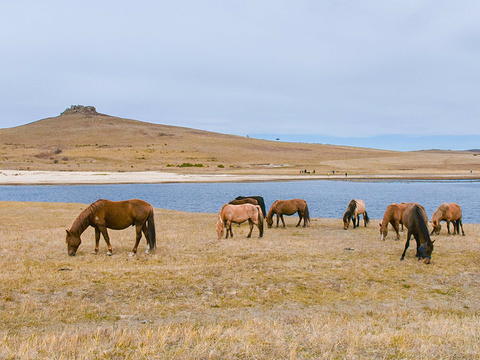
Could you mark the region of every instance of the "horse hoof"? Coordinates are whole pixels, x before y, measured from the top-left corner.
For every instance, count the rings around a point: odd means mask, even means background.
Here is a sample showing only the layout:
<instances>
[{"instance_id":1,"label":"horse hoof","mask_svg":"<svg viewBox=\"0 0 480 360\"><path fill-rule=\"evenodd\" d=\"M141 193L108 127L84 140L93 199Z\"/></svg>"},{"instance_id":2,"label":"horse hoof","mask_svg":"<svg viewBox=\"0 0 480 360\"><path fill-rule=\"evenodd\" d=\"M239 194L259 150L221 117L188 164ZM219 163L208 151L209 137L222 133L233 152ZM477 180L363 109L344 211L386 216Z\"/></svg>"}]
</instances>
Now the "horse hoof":
<instances>
[{"instance_id":1,"label":"horse hoof","mask_svg":"<svg viewBox=\"0 0 480 360\"><path fill-rule=\"evenodd\" d=\"M111 256L112 254L112 252L111 251L107 251L106 254L107 256Z\"/></svg>"},{"instance_id":2,"label":"horse hoof","mask_svg":"<svg viewBox=\"0 0 480 360\"><path fill-rule=\"evenodd\" d=\"M132 257L136 255L135 254L134 252L130 252L128 256Z\"/></svg>"}]
</instances>

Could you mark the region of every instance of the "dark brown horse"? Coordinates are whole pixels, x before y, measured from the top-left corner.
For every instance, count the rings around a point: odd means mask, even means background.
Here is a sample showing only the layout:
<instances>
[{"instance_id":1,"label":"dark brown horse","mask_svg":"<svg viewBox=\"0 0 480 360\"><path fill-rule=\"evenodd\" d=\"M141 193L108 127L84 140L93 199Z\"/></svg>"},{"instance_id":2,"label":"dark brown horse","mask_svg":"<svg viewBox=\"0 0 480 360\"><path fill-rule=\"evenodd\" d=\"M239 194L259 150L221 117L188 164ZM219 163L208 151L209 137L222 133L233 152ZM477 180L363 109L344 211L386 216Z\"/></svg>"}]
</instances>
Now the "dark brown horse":
<instances>
[{"instance_id":1,"label":"dark brown horse","mask_svg":"<svg viewBox=\"0 0 480 360\"><path fill-rule=\"evenodd\" d=\"M434 233L438 235L441 229L440 221L446 221L448 234L450 235L450 222L454 223L453 224L453 235L459 234L461 226L462 234L464 237L465 235L463 228L462 219L462 212L461 208L458 204L454 203L444 203L432 214L432 221L433 229L431 235Z\"/></svg>"},{"instance_id":2,"label":"dark brown horse","mask_svg":"<svg viewBox=\"0 0 480 360\"><path fill-rule=\"evenodd\" d=\"M97 254L99 250L99 246L100 234L102 234L107 245L107 255L112 255L112 248L106 228L117 230L121 230L131 226L136 226L136 240L131 255L136 253L143 232L147 241L147 253L156 249L156 235L154 221L154 213L153 206L144 201L136 199L123 201L112 201L100 199L90 205L84 210L80 214L73 223L70 229L66 231L66 242L68 246L68 254L73 257L81 243L80 235L91 225L95 230L95 247L93 253Z\"/></svg>"},{"instance_id":3,"label":"dark brown horse","mask_svg":"<svg viewBox=\"0 0 480 360\"><path fill-rule=\"evenodd\" d=\"M388 233L388 224L390 223L393 227L396 233L396 240L400 240L399 229L399 225L402 225L402 231L403 229L403 225L402 216L405 209L407 205L406 203L401 203L399 204L393 203L388 205L383 217L382 222L379 224L380 228L381 240L385 240Z\"/></svg>"},{"instance_id":4,"label":"dark brown horse","mask_svg":"<svg viewBox=\"0 0 480 360\"><path fill-rule=\"evenodd\" d=\"M425 263L429 264L431 259L431 255L433 251L433 242L431 241L427 225L428 221L427 215L423 207L416 203L409 203L406 207L402 217L403 223L408 230L407 238L404 251L400 260L404 260L405 254L408 247L412 234L416 240L417 248L416 256L418 260L425 259Z\"/></svg>"},{"instance_id":5,"label":"dark brown horse","mask_svg":"<svg viewBox=\"0 0 480 360\"><path fill-rule=\"evenodd\" d=\"M277 217L277 228L279 225L280 218L285 228L285 223L283 215L293 215L298 212L299 217L299 221L296 225L298 228L303 218L303 228L310 222L309 210L306 201L301 199L293 199L289 200L276 200L271 206L267 214L266 219L267 224L270 229L273 223L273 216L276 215Z\"/></svg>"},{"instance_id":6,"label":"dark brown horse","mask_svg":"<svg viewBox=\"0 0 480 360\"><path fill-rule=\"evenodd\" d=\"M254 199L259 203L257 204L261 207L263 216L264 218L266 215L266 211L265 204L264 200L262 196L246 196L248 197L242 196L238 196L237 195L236 200L240 200L248 198Z\"/></svg>"},{"instance_id":7,"label":"dark brown horse","mask_svg":"<svg viewBox=\"0 0 480 360\"><path fill-rule=\"evenodd\" d=\"M343 216L344 230L348 229L351 219L352 221L354 229L359 226L360 215L363 215L364 223L365 228L369 222L369 218L366 209L365 204L363 200L356 199L352 199L349 203L345 212Z\"/></svg>"},{"instance_id":8,"label":"dark brown horse","mask_svg":"<svg viewBox=\"0 0 480 360\"><path fill-rule=\"evenodd\" d=\"M264 228L263 224L264 218L260 206L247 203L238 205L224 204L218 214L218 220L216 226L219 240L223 235L224 228L226 231L226 238L228 238L230 233L233 238L233 234L231 226L232 223L240 224L246 221L249 221L250 230L246 238L250 238L252 233L254 224L259 228L259 237L262 237Z\"/></svg>"}]
</instances>

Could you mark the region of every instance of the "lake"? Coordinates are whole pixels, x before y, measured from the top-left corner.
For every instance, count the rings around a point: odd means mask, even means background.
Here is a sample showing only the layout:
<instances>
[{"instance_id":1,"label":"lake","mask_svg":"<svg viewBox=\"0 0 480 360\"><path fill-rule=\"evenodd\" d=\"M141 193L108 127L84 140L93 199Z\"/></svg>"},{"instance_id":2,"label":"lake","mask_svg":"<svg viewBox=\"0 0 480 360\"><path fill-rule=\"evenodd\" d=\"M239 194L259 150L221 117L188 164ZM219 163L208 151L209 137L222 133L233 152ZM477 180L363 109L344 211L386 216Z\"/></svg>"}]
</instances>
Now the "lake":
<instances>
[{"instance_id":1,"label":"lake","mask_svg":"<svg viewBox=\"0 0 480 360\"><path fill-rule=\"evenodd\" d=\"M480 181L406 181L372 182L314 180L309 181L245 183L186 183L164 184L92 185L32 186L0 186L0 201L66 202L91 203L100 198L119 200L139 198L151 203L153 207L190 212L207 212L216 213L222 205L238 196L260 195L264 197L267 209L277 199L303 198L307 201L312 218L341 218L350 200L354 198L364 199L369 217L373 219L381 219L387 206L394 202L417 202L424 206L429 217L442 202L455 202L462 206L464 223L480 223L479 201L480 197Z\"/></svg>"}]
</instances>

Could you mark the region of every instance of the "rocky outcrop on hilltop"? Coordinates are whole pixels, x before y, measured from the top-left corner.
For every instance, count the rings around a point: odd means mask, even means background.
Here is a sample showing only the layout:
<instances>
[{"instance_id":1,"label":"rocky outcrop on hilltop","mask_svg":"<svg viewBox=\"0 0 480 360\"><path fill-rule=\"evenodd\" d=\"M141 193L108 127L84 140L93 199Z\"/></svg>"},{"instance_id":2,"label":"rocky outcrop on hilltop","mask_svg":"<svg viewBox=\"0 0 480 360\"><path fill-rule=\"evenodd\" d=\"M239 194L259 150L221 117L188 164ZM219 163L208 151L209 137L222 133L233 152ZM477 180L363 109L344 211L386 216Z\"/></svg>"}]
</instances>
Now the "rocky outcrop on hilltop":
<instances>
[{"instance_id":1,"label":"rocky outcrop on hilltop","mask_svg":"<svg viewBox=\"0 0 480 360\"><path fill-rule=\"evenodd\" d=\"M73 105L69 108L68 108L59 115L102 115L95 110L97 109L93 106L75 105Z\"/></svg>"}]
</instances>

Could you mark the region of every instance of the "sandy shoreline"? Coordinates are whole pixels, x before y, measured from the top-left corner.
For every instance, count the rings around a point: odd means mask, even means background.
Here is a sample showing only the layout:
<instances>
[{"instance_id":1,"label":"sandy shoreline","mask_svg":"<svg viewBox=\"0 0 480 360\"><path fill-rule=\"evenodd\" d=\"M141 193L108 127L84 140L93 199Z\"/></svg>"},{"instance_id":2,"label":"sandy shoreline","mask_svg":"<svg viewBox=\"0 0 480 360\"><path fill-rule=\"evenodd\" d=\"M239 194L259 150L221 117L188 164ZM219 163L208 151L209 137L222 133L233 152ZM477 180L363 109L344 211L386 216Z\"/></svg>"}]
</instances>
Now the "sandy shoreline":
<instances>
[{"instance_id":1,"label":"sandy shoreline","mask_svg":"<svg viewBox=\"0 0 480 360\"><path fill-rule=\"evenodd\" d=\"M53 171L32 171L0 170L0 185L63 185L86 184L128 184L141 183L145 184L164 183L194 183L229 182L258 182L281 181L320 180L374 180L384 181L393 180L480 180L479 176L439 175L349 175L328 175L299 174L295 175L261 175L209 174L181 174L175 173L154 171L138 172L75 172Z\"/></svg>"}]
</instances>

